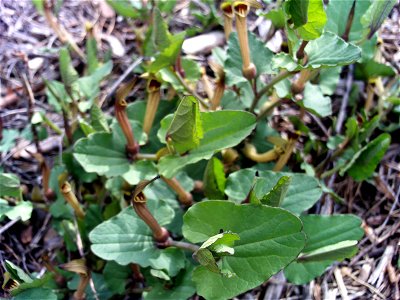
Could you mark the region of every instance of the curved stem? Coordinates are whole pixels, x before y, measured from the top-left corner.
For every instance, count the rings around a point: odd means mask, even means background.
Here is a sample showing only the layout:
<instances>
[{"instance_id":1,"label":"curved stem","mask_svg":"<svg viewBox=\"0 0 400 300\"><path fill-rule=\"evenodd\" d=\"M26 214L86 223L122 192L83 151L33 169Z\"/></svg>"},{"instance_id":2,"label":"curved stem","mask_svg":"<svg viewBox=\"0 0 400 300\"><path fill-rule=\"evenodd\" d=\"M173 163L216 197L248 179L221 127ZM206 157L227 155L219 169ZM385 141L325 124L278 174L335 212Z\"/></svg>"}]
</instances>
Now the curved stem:
<instances>
[{"instance_id":1,"label":"curved stem","mask_svg":"<svg viewBox=\"0 0 400 300\"><path fill-rule=\"evenodd\" d=\"M285 152L280 156L273 169L273 171L277 172L282 170L282 169L287 163L293 151L296 144L297 139L289 139L288 143L285 149Z\"/></svg>"},{"instance_id":2,"label":"curved stem","mask_svg":"<svg viewBox=\"0 0 400 300\"><path fill-rule=\"evenodd\" d=\"M286 78L295 73L296 72L283 71L285 72L282 72L272 79L266 86L262 88L254 98L252 104L250 108L250 112L253 112L262 96L266 93L277 83L281 81Z\"/></svg>"},{"instance_id":3,"label":"curved stem","mask_svg":"<svg viewBox=\"0 0 400 300\"><path fill-rule=\"evenodd\" d=\"M209 107L208 103L194 90L193 90L189 87L185 81L179 73L180 72L175 72L175 74L177 78L182 85L186 90L189 93L193 95L193 96L197 98L197 99L204 108L208 109Z\"/></svg>"},{"instance_id":4,"label":"curved stem","mask_svg":"<svg viewBox=\"0 0 400 300\"><path fill-rule=\"evenodd\" d=\"M263 110L260 113L257 117L257 121L261 120L262 119L266 116L277 106L282 103L284 99L276 98L276 97L272 99L270 100L272 101L268 102L268 107L267 107Z\"/></svg>"},{"instance_id":5,"label":"curved stem","mask_svg":"<svg viewBox=\"0 0 400 300\"><path fill-rule=\"evenodd\" d=\"M256 148L253 144L246 143L243 152L247 158L248 158L256 162L262 163L271 161L275 160L279 158L279 154L276 150L275 148L264 153L258 153Z\"/></svg>"},{"instance_id":6,"label":"curved stem","mask_svg":"<svg viewBox=\"0 0 400 300\"><path fill-rule=\"evenodd\" d=\"M76 215L79 219L83 219L85 217L85 213L82 208L78 200L75 195L72 191L71 185L67 182L64 182L61 187L61 191L65 200L66 200L69 205L73 208Z\"/></svg>"},{"instance_id":7,"label":"curved stem","mask_svg":"<svg viewBox=\"0 0 400 300\"><path fill-rule=\"evenodd\" d=\"M156 241L160 243L163 243L167 241L169 237L169 233L168 232L165 228L161 227L157 221L148 209L145 202L138 202L132 201L132 204L135 211L142 220L149 226L153 233L153 236Z\"/></svg>"},{"instance_id":8,"label":"curved stem","mask_svg":"<svg viewBox=\"0 0 400 300\"><path fill-rule=\"evenodd\" d=\"M181 204L183 204L185 206L189 206L193 204L193 196L188 192L184 190L182 186L178 181L176 178L174 178L170 179L163 176L160 177L166 182L168 186L172 189L178 194L178 198Z\"/></svg>"}]
</instances>

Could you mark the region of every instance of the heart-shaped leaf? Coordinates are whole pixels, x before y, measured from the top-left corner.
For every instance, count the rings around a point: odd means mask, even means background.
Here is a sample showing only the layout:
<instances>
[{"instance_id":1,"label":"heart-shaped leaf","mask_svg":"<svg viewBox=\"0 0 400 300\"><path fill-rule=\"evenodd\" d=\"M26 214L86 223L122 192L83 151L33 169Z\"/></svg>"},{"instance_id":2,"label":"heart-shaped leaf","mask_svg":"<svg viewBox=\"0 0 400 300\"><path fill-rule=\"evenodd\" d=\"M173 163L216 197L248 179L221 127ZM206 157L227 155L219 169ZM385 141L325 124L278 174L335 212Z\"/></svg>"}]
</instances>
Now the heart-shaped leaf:
<instances>
[{"instance_id":1,"label":"heart-shaped leaf","mask_svg":"<svg viewBox=\"0 0 400 300\"><path fill-rule=\"evenodd\" d=\"M203 159L209 159L216 151L235 146L242 141L245 137L249 135L256 125L256 120L253 114L242 111L233 111L223 110L225 111L206 112L201 114L203 125L204 136L198 147L190 151L186 154L182 156L174 155L168 155L161 158L158 164L158 168L161 175L169 178L173 177L176 173L186 165L195 163ZM169 126L168 122L162 123L162 127L167 128Z\"/></svg>"},{"instance_id":2,"label":"heart-shaped leaf","mask_svg":"<svg viewBox=\"0 0 400 300\"><path fill-rule=\"evenodd\" d=\"M369 143L354 155L352 159L339 174L343 175L346 171L351 176L357 181L367 180L373 173L374 171L386 152L390 144L391 136L387 133L383 133Z\"/></svg>"},{"instance_id":3,"label":"heart-shaped leaf","mask_svg":"<svg viewBox=\"0 0 400 300\"><path fill-rule=\"evenodd\" d=\"M286 209L296 214L300 214L311 207L322 196L322 190L318 181L314 178L305 174L295 173L280 172L264 171L260 171L254 188L257 198L261 199L265 195L270 192L278 181L283 176L290 176L292 179L285 197L282 202L281 207ZM229 196L230 199L237 203L242 202L247 196L253 184L256 170L252 169L242 169L229 175L227 181L225 193Z\"/></svg>"},{"instance_id":4,"label":"heart-shaped leaf","mask_svg":"<svg viewBox=\"0 0 400 300\"><path fill-rule=\"evenodd\" d=\"M74 157L82 166L86 172L93 172L99 175L104 175L108 177L122 175L130 170L130 165L126 155L126 140L124 135L122 134L121 129L117 122L115 122L112 127L112 133L102 132L92 134L85 138L80 139L75 145L74 150ZM137 121L131 121L132 129L136 138L139 138L139 142L142 144L145 139L141 126Z\"/></svg>"},{"instance_id":5,"label":"heart-shaped leaf","mask_svg":"<svg viewBox=\"0 0 400 300\"><path fill-rule=\"evenodd\" d=\"M330 32L326 32L317 39L310 41L305 48L305 52L308 58L307 63L303 66L297 63L297 60L288 54L282 53L275 55L273 59L273 64L275 68L283 68L289 70L289 71L300 70L304 68L311 68L313 69L347 65L358 61L361 57L361 49L357 46L346 42L341 38L335 34Z\"/></svg>"},{"instance_id":6,"label":"heart-shaped leaf","mask_svg":"<svg viewBox=\"0 0 400 300\"><path fill-rule=\"evenodd\" d=\"M19 198L21 195L20 181L18 177L16 175L7 173L1 173L0 176L0 196L9 196Z\"/></svg>"},{"instance_id":7,"label":"heart-shaped leaf","mask_svg":"<svg viewBox=\"0 0 400 300\"><path fill-rule=\"evenodd\" d=\"M155 247L151 230L135 212L131 206L122 211L116 216L102 223L90 232L89 238L92 243L91 248L94 254L106 260L113 260L122 265L132 263L136 263L144 267L151 266L153 260L159 257L161 250ZM174 210L163 201L148 200L147 203L150 210L161 226L168 224L174 218Z\"/></svg>"},{"instance_id":8,"label":"heart-shaped leaf","mask_svg":"<svg viewBox=\"0 0 400 300\"><path fill-rule=\"evenodd\" d=\"M306 108L306 109L319 116L324 117L330 116L332 113L332 105L330 97L324 96L320 86L312 84L307 82L305 86L304 93L304 99L298 103Z\"/></svg>"},{"instance_id":9,"label":"heart-shaped leaf","mask_svg":"<svg viewBox=\"0 0 400 300\"><path fill-rule=\"evenodd\" d=\"M235 241L235 251L234 255L222 257L222 266L235 275L229 278L213 272L202 266L197 267L193 274L193 280L197 287L198 294L208 299L228 299L255 287L266 281L270 277L296 258L304 246L305 242L301 221L297 217L283 209L256 205L237 205L231 202L223 201L204 201L196 204L190 208L184 216L183 236L193 243L203 242L221 230L234 232L239 235L240 240Z\"/></svg>"},{"instance_id":10,"label":"heart-shaped leaf","mask_svg":"<svg viewBox=\"0 0 400 300\"><path fill-rule=\"evenodd\" d=\"M360 227L361 223L361 219L353 215L333 215L329 216L315 215L300 216L303 224L304 231L307 236L306 246L297 260L291 263L284 271L286 278L291 282L298 284L303 284L307 283L324 272L326 268L335 261L340 261L346 258L352 257L357 251L357 246L354 245L355 241L360 240L363 235L363 231Z\"/></svg>"}]
</instances>

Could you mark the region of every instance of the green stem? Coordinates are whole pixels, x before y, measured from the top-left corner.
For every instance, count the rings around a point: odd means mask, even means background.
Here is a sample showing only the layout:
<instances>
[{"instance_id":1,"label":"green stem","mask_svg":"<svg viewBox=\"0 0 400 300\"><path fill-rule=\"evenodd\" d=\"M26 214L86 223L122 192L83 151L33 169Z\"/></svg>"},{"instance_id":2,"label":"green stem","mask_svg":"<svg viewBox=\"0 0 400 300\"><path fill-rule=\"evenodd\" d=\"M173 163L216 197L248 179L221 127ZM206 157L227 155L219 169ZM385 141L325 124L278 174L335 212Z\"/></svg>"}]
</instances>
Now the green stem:
<instances>
[{"instance_id":1,"label":"green stem","mask_svg":"<svg viewBox=\"0 0 400 300\"><path fill-rule=\"evenodd\" d=\"M42 116L44 123L47 125L55 132L59 135L62 135L63 133L61 129L54 123L49 119L47 117L43 112Z\"/></svg>"},{"instance_id":2,"label":"green stem","mask_svg":"<svg viewBox=\"0 0 400 300\"><path fill-rule=\"evenodd\" d=\"M168 246L172 247L176 247L181 249L186 250L193 252L194 252L198 251L200 247L194 244L189 243L187 242L177 241L170 239L168 242Z\"/></svg>"},{"instance_id":3,"label":"green stem","mask_svg":"<svg viewBox=\"0 0 400 300\"><path fill-rule=\"evenodd\" d=\"M145 160L143 159L157 161L157 155L155 154L139 153L136 155L136 159L141 160Z\"/></svg>"},{"instance_id":4,"label":"green stem","mask_svg":"<svg viewBox=\"0 0 400 300\"><path fill-rule=\"evenodd\" d=\"M197 99L204 108L208 109L209 107L208 103L206 103L206 102L196 91L191 89L184 80L179 73L180 72L174 72L177 78L182 85L186 90L187 92L191 94L195 97L197 98Z\"/></svg>"},{"instance_id":5,"label":"green stem","mask_svg":"<svg viewBox=\"0 0 400 300\"><path fill-rule=\"evenodd\" d=\"M277 83L288 77L293 74L295 73L293 72L285 71L279 74L275 77L265 86L256 94L253 100L252 104L250 108L250 112L254 112L255 109L258 103L262 96L266 93Z\"/></svg>"},{"instance_id":6,"label":"green stem","mask_svg":"<svg viewBox=\"0 0 400 300\"><path fill-rule=\"evenodd\" d=\"M321 174L320 179L323 179L334 174L335 173L342 167L338 164L338 165L329 170L328 170Z\"/></svg>"},{"instance_id":7,"label":"green stem","mask_svg":"<svg viewBox=\"0 0 400 300\"><path fill-rule=\"evenodd\" d=\"M278 99L278 100L273 102L269 107L261 112L260 113L257 117L257 121L261 120L266 116L277 106L282 103L284 99Z\"/></svg>"}]
</instances>

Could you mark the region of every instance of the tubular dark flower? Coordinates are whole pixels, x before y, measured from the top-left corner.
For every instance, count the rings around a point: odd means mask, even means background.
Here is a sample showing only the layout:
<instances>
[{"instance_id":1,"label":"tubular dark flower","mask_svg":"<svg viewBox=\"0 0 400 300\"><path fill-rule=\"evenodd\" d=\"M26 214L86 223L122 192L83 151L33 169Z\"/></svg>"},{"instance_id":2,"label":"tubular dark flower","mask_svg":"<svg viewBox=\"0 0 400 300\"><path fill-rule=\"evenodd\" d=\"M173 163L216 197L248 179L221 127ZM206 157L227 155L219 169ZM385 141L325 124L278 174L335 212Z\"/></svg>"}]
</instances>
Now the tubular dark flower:
<instances>
[{"instance_id":1,"label":"tubular dark flower","mask_svg":"<svg viewBox=\"0 0 400 300\"><path fill-rule=\"evenodd\" d=\"M251 62L250 55L248 40L247 23L247 16L250 10L250 5L245 1L235 1L233 4L233 10L235 14L236 24L236 28L238 36L241 53L243 65L242 63L242 70L243 76L250 80L255 78L257 71L255 65Z\"/></svg>"},{"instance_id":2,"label":"tubular dark flower","mask_svg":"<svg viewBox=\"0 0 400 300\"><path fill-rule=\"evenodd\" d=\"M160 100L160 89L161 83L154 78L150 78L148 81L147 86L148 98L144 120L143 127L144 132L148 135L150 133L154 120L159 104Z\"/></svg>"}]
</instances>

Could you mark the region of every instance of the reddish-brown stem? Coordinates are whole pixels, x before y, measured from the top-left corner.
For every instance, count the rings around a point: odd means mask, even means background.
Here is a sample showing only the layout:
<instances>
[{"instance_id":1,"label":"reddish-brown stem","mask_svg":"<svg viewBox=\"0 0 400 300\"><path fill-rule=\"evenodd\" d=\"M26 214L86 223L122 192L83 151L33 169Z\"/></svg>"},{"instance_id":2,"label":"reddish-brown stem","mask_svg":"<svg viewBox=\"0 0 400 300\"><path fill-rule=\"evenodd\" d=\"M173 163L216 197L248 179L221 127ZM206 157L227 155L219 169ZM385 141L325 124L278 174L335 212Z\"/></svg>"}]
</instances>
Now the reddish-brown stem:
<instances>
[{"instance_id":1,"label":"reddish-brown stem","mask_svg":"<svg viewBox=\"0 0 400 300\"><path fill-rule=\"evenodd\" d=\"M193 197L190 192L186 192L176 178L174 178L170 179L163 176L160 177L166 182L168 186L176 192L178 196L178 198L181 204L185 206L189 206L193 204Z\"/></svg>"},{"instance_id":2,"label":"reddish-brown stem","mask_svg":"<svg viewBox=\"0 0 400 300\"><path fill-rule=\"evenodd\" d=\"M137 264L132 263L131 265L130 263L130 268L132 271L134 280L137 282L144 282L145 279L142 273L141 274L140 266Z\"/></svg>"},{"instance_id":3,"label":"reddish-brown stem","mask_svg":"<svg viewBox=\"0 0 400 300\"><path fill-rule=\"evenodd\" d=\"M297 59L299 59L299 60L304 58L305 54L304 50L309 41L307 41L303 40L296 54Z\"/></svg>"},{"instance_id":4,"label":"reddish-brown stem","mask_svg":"<svg viewBox=\"0 0 400 300\"><path fill-rule=\"evenodd\" d=\"M353 3L350 11L348 17L346 25L345 31L342 36L342 38L346 41L348 41L350 32L352 25L354 17L355 11L356 0L353 0Z\"/></svg>"},{"instance_id":5,"label":"reddish-brown stem","mask_svg":"<svg viewBox=\"0 0 400 300\"><path fill-rule=\"evenodd\" d=\"M49 183L51 170L45 160L43 158L42 164L41 162L42 180L43 193L46 198L46 199L50 200L54 199L55 195L54 191L49 187Z\"/></svg>"},{"instance_id":6,"label":"reddish-brown stem","mask_svg":"<svg viewBox=\"0 0 400 300\"><path fill-rule=\"evenodd\" d=\"M74 300L84 300L86 297L85 293L85 289L90 280L90 276L80 275L80 280L76 291L74 292L73 297Z\"/></svg>"},{"instance_id":7,"label":"reddish-brown stem","mask_svg":"<svg viewBox=\"0 0 400 300\"><path fill-rule=\"evenodd\" d=\"M127 147L126 145L127 152L133 157L131 158L135 158L135 157L139 151L139 146L135 141L131 125L128 118L126 111L127 104L125 100L121 99L122 100L117 100L115 104L115 115L120 126L127 141Z\"/></svg>"},{"instance_id":8,"label":"reddish-brown stem","mask_svg":"<svg viewBox=\"0 0 400 300\"><path fill-rule=\"evenodd\" d=\"M154 239L159 243L165 243L169 238L169 234L167 230L163 227L162 228L148 209L146 203L144 202L138 202L132 201L132 204L135 211L138 215L150 228L152 230Z\"/></svg>"}]
</instances>

